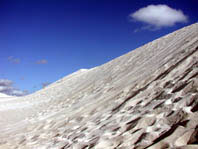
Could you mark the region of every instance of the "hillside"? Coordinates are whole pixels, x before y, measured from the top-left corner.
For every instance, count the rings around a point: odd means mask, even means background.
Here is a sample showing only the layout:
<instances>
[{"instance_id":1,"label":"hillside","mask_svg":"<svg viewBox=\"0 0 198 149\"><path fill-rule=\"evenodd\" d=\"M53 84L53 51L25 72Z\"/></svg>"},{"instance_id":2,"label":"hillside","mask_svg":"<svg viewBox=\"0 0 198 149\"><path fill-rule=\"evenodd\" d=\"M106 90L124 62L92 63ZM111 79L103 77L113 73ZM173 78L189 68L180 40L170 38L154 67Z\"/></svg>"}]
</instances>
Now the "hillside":
<instances>
[{"instance_id":1,"label":"hillside","mask_svg":"<svg viewBox=\"0 0 198 149\"><path fill-rule=\"evenodd\" d=\"M104 149L142 149L146 148L151 149L175 148L177 149L198 148L198 116L198 24L193 24L160 38L130 52L111 61L103 65L87 70L81 70L63 78L35 93L24 97L13 98L0 102L0 149L12 148L27 149L83 149L87 148Z\"/></svg>"}]
</instances>

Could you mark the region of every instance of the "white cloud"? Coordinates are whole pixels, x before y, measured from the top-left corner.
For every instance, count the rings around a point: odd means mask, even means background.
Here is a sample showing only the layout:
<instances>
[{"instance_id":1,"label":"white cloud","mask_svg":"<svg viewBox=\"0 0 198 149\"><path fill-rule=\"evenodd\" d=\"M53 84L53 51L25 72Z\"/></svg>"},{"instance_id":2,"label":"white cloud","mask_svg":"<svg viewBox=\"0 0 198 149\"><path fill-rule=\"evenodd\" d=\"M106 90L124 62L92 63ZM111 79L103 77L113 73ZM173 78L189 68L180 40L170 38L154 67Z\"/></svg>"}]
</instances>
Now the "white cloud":
<instances>
[{"instance_id":1,"label":"white cloud","mask_svg":"<svg viewBox=\"0 0 198 149\"><path fill-rule=\"evenodd\" d=\"M0 93L3 93L8 95L17 96L23 96L28 94L28 92L27 91L23 91L18 89L13 86L13 82L10 80L4 79L0 79Z\"/></svg>"},{"instance_id":2,"label":"white cloud","mask_svg":"<svg viewBox=\"0 0 198 149\"><path fill-rule=\"evenodd\" d=\"M49 62L45 59L41 59L43 60L39 60L35 63L38 64L47 64Z\"/></svg>"},{"instance_id":3,"label":"white cloud","mask_svg":"<svg viewBox=\"0 0 198 149\"><path fill-rule=\"evenodd\" d=\"M20 63L20 59L18 58L12 57L14 56L9 56L8 59L9 62L15 64L19 64Z\"/></svg>"},{"instance_id":4,"label":"white cloud","mask_svg":"<svg viewBox=\"0 0 198 149\"><path fill-rule=\"evenodd\" d=\"M188 21L188 17L180 10L173 9L166 5L148 5L147 7L141 8L135 12L131 14L130 13L130 18L132 18L134 20L146 23L148 25L154 28L168 27L173 26L177 23L184 23Z\"/></svg>"},{"instance_id":5,"label":"white cloud","mask_svg":"<svg viewBox=\"0 0 198 149\"><path fill-rule=\"evenodd\" d=\"M0 79L0 86L11 86L12 85L12 81L5 79Z\"/></svg>"}]
</instances>

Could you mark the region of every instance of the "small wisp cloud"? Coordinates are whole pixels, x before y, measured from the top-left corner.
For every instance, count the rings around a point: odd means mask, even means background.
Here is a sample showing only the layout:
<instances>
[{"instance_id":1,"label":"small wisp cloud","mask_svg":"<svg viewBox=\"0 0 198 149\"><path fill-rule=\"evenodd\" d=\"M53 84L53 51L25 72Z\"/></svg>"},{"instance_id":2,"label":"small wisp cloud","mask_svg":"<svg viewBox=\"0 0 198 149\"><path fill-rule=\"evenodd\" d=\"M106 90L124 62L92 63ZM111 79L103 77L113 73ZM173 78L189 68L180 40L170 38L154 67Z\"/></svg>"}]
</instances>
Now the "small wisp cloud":
<instances>
[{"instance_id":1,"label":"small wisp cloud","mask_svg":"<svg viewBox=\"0 0 198 149\"><path fill-rule=\"evenodd\" d=\"M14 56L9 56L8 59L9 62L15 64L19 64L20 63L20 59L18 58L12 57Z\"/></svg>"},{"instance_id":2,"label":"small wisp cloud","mask_svg":"<svg viewBox=\"0 0 198 149\"><path fill-rule=\"evenodd\" d=\"M41 59L41 60L36 61L36 64L47 64L49 62L45 59Z\"/></svg>"},{"instance_id":3,"label":"small wisp cloud","mask_svg":"<svg viewBox=\"0 0 198 149\"><path fill-rule=\"evenodd\" d=\"M163 27L169 27L173 26L177 23L185 23L188 21L188 17L180 10L174 9L166 5L149 5L146 7L141 8L135 12L131 14L130 13L130 18L133 20L145 23L149 26L144 27L144 29L148 29L151 27L155 29L159 29Z\"/></svg>"}]
</instances>

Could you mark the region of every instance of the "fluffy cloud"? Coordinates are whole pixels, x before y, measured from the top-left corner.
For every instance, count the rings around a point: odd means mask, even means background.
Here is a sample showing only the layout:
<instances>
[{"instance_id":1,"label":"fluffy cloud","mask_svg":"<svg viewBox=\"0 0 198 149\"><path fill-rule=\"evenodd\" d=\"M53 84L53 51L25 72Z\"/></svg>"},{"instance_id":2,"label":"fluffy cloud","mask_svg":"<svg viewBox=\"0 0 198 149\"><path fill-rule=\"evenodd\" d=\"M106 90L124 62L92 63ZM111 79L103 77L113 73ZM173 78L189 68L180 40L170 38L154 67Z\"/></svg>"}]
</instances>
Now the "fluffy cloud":
<instances>
[{"instance_id":1,"label":"fluffy cloud","mask_svg":"<svg viewBox=\"0 0 198 149\"><path fill-rule=\"evenodd\" d=\"M184 23L188 21L188 17L180 10L173 9L166 5L148 5L147 7L141 8L135 12L131 14L130 13L130 18L137 21L143 22L155 28L168 27L173 26L177 23ZM149 28L148 26L147 28Z\"/></svg>"},{"instance_id":2,"label":"fluffy cloud","mask_svg":"<svg viewBox=\"0 0 198 149\"><path fill-rule=\"evenodd\" d=\"M14 56L10 56L9 55L8 60L10 63L19 64L20 63L20 59L18 58L12 57Z\"/></svg>"},{"instance_id":3,"label":"fluffy cloud","mask_svg":"<svg viewBox=\"0 0 198 149\"><path fill-rule=\"evenodd\" d=\"M5 79L0 79L0 86L11 86L12 85L12 81Z\"/></svg>"},{"instance_id":4,"label":"fluffy cloud","mask_svg":"<svg viewBox=\"0 0 198 149\"><path fill-rule=\"evenodd\" d=\"M14 87L13 86L13 82L10 80L4 79L0 79L0 93L2 93L13 96L23 96L28 94L28 91L22 91Z\"/></svg>"},{"instance_id":5,"label":"fluffy cloud","mask_svg":"<svg viewBox=\"0 0 198 149\"><path fill-rule=\"evenodd\" d=\"M41 59L43 60L39 60L35 63L38 64L47 64L49 62L45 59Z\"/></svg>"}]
</instances>

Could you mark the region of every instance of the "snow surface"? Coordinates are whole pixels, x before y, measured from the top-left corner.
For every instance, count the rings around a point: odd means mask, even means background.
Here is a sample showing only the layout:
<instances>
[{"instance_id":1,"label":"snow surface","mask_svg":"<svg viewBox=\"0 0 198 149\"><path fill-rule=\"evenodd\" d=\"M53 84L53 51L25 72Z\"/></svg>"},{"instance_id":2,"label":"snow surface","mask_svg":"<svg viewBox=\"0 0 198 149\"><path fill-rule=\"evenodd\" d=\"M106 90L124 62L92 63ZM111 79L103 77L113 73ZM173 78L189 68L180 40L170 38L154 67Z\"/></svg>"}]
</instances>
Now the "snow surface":
<instances>
[{"instance_id":1,"label":"snow surface","mask_svg":"<svg viewBox=\"0 0 198 149\"><path fill-rule=\"evenodd\" d=\"M11 96L1 93L0 94L0 98L4 98L11 97Z\"/></svg>"}]
</instances>

